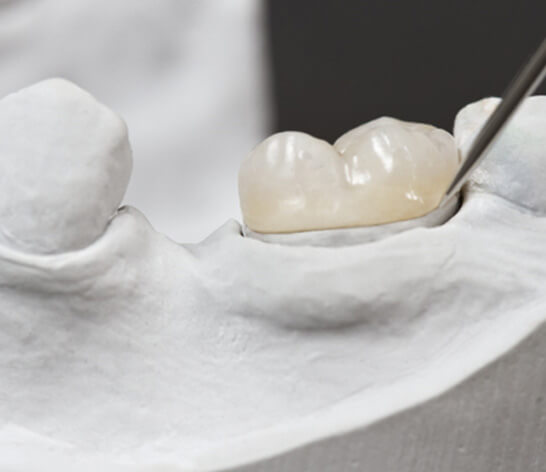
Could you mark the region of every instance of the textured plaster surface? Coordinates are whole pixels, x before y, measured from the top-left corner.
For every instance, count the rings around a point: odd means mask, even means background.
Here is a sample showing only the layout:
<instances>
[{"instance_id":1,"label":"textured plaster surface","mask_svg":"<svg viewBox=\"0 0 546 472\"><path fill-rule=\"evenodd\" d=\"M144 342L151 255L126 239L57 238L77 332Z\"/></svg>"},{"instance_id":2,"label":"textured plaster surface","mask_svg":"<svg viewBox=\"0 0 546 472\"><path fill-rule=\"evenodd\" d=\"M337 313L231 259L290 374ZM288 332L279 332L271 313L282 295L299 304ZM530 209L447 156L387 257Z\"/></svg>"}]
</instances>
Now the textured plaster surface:
<instances>
[{"instance_id":1,"label":"textured plaster surface","mask_svg":"<svg viewBox=\"0 0 546 472\"><path fill-rule=\"evenodd\" d=\"M429 471L442 472L481 471L512 472L516 471L541 472L546 469L546 324L540 328L504 357L478 372L463 383L441 396L409 410L390 417L371 426L338 436L329 438L269 460L228 470L240 472L320 471L325 472L353 471L372 472L418 472Z\"/></svg>"}]
</instances>

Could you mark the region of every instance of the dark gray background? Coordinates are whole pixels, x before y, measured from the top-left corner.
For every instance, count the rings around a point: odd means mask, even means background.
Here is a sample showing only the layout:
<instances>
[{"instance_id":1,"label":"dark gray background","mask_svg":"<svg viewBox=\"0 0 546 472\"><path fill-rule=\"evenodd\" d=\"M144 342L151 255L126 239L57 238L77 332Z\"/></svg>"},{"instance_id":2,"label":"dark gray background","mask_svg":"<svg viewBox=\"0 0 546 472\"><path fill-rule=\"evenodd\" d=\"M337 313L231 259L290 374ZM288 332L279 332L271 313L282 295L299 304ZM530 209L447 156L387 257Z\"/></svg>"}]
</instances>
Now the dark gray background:
<instances>
[{"instance_id":1,"label":"dark gray background","mask_svg":"<svg viewBox=\"0 0 546 472\"><path fill-rule=\"evenodd\" d=\"M451 130L456 112L467 103L486 96L501 95L513 77L546 34L546 1L460 0L456 1L325 0L269 0L267 15L275 100L275 130L301 130L332 141L345 131L366 121L384 115L415 121L426 122ZM546 94L544 83L539 91Z\"/></svg>"}]
</instances>

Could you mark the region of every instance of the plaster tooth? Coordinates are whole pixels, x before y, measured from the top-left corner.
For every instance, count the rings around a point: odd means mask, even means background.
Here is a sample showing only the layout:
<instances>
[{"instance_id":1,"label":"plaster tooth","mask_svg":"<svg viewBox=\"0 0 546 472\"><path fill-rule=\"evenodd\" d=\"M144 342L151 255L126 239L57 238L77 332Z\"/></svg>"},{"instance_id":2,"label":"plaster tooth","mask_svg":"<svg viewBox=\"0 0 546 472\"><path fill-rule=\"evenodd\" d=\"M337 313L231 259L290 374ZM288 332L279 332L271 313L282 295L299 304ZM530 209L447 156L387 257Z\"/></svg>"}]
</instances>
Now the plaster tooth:
<instances>
[{"instance_id":1,"label":"plaster tooth","mask_svg":"<svg viewBox=\"0 0 546 472\"><path fill-rule=\"evenodd\" d=\"M476 189L496 194L516 204L546 215L546 192L544 192L544 183L546 179L546 96L533 96L526 99L488 152L487 156L471 176L471 185ZM468 105L459 112L456 117L454 131L456 141L464 156L485 122L500 102L500 98L486 98Z\"/></svg>"},{"instance_id":2,"label":"plaster tooth","mask_svg":"<svg viewBox=\"0 0 546 472\"><path fill-rule=\"evenodd\" d=\"M66 80L49 79L0 99L0 244L31 253L57 253L81 248L91 243L101 235L121 202L129 180L132 165L131 151L124 122L114 113L98 102L89 94Z\"/></svg>"},{"instance_id":3,"label":"plaster tooth","mask_svg":"<svg viewBox=\"0 0 546 472\"><path fill-rule=\"evenodd\" d=\"M239 175L239 188L241 207L245 223L251 230L262 233L283 233L378 225L417 218L427 214L437 207L459 165L459 156L453 137L447 132L425 124L412 123L384 117L355 128L339 138L333 145L301 132L285 132L271 136L255 148L242 163Z\"/></svg>"}]
</instances>

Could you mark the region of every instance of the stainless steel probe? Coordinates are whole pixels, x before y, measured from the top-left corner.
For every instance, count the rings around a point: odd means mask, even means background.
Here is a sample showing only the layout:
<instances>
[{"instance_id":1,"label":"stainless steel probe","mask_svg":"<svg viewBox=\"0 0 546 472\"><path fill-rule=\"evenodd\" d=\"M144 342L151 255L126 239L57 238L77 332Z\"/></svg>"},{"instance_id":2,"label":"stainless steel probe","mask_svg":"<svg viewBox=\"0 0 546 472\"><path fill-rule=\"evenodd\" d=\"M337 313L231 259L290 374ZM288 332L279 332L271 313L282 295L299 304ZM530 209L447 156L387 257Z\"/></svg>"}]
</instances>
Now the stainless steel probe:
<instances>
[{"instance_id":1,"label":"stainless steel probe","mask_svg":"<svg viewBox=\"0 0 546 472\"><path fill-rule=\"evenodd\" d=\"M499 135L524 99L536 89L544 78L546 73L546 39L544 39L538 49L506 91L502 100L496 109L486 122L473 142L466 155L463 163L446 192L441 204L441 206L460 190L474 169L485 157L492 144Z\"/></svg>"}]
</instances>

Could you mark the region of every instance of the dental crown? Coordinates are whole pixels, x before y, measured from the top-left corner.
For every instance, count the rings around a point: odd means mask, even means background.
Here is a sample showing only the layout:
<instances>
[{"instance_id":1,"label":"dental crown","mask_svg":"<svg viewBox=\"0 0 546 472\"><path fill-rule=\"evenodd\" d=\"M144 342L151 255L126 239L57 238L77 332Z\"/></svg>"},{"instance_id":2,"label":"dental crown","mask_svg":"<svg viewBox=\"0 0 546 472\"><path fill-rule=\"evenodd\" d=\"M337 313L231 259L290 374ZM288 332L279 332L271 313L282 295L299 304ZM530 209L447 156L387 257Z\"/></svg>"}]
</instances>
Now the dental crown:
<instances>
[{"instance_id":1,"label":"dental crown","mask_svg":"<svg viewBox=\"0 0 546 472\"><path fill-rule=\"evenodd\" d=\"M459 156L454 139L449 133L429 125L405 122L391 118L383 117L351 130L339 138L333 145L301 132L286 132L273 135L257 146L242 163L239 176L240 203L245 223L253 231L264 233L282 233L377 225L421 217L437 207L454 175L459 165Z\"/></svg>"}]
</instances>

